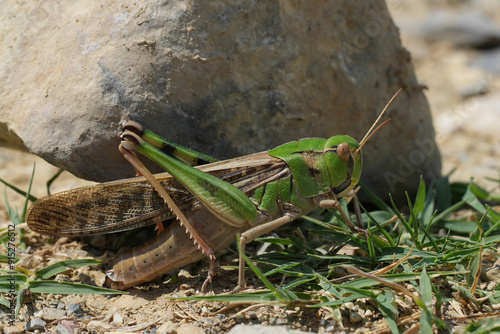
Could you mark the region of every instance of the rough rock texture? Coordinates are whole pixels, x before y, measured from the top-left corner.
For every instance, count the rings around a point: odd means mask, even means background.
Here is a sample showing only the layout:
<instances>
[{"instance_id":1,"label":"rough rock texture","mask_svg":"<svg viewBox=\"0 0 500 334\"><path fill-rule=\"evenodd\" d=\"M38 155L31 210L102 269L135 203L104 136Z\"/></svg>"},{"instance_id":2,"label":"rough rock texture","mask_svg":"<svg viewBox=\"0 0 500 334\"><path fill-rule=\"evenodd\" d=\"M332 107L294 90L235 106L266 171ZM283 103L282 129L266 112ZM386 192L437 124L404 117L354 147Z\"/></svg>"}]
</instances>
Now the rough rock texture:
<instances>
[{"instance_id":1,"label":"rough rock texture","mask_svg":"<svg viewBox=\"0 0 500 334\"><path fill-rule=\"evenodd\" d=\"M0 73L3 88L0 92L0 145L23 148L83 178L101 181L132 176L134 172L117 151L117 130L119 121L130 117L170 140L219 158L227 158L272 148L282 143L304 137L327 137L337 134L348 134L360 140L391 96L401 87L405 90L391 106L389 114L393 121L382 129L364 149L365 158L364 181L382 195L390 191L415 189L420 173L429 179L440 175L440 160L428 105L414 74L409 54L401 45L398 32L383 1L336 1L319 3L307 1L146 1L49 1L20 3L12 0L4 3L0 21L2 62Z\"/></svg>"}]
</instances>

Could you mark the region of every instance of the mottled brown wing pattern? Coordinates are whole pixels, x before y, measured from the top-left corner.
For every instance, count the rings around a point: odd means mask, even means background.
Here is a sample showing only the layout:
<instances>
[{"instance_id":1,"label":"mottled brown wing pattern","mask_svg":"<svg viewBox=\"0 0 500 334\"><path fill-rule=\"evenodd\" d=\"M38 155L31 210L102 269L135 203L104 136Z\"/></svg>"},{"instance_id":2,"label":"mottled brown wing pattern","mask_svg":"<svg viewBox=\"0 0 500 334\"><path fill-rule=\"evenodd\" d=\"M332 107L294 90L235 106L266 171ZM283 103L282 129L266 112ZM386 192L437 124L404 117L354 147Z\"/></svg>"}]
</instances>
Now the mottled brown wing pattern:
<instances>
[{"instance_id":1,"label":"mottled brown wing pattern","mask_svg":"<svg viewBox=\"0 0 500 334\"><path fill-rule=\"evenodd\" d=\"M149 184L144 181L139 180L135 182L111 182L67 191L43 198L30 207L27 217L27 221L30 228L35 231L44 234L64 236L111 233L148 225L154 223L157 216L164 220L170 218L171 214L165 207L163 200ZM172 195L179 198L185 194Z\"/></svg>"},{"instance_id":2,"label":"mottled brown wing pattern","mask_svg":"<svg viewBox=\"0 0 500 334\"><path fill-rule=\"evenodd\" d=\"M30 228L39 233L60 236L92 235L116 232L142 227L173 218L172 214L165 205L163 200L149 183L143 178L133 178L125 180L115 181L66 191L42 198L31 206L27 214L27 221ZM246 193L251 193L259 184L288 168L281 160L271 157L263 152L252 155L223 161L201 166L199 169L225 180L234 185ZM176 204L183 212L187 212L202 205L182 185L167 173L155 174L162 185L169 193Z\"/></svg>"}]
</instances>

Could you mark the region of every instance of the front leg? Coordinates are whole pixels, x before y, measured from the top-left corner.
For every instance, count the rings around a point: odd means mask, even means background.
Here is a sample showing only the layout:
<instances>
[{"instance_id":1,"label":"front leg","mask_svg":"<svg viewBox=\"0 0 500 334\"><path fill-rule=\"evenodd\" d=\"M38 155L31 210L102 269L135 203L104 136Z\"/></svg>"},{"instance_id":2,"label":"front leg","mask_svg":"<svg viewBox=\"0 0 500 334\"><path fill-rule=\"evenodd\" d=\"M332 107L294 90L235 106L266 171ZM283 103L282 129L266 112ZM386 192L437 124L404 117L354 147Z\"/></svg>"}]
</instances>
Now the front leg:
<instances>
[{"instance_id":1,"label":"front leg","mask_svg":"<svg viewBox=\"0 0 500 334\"><path fill-rule=\"evenodd\" d=\"M336 208L339 212L344 222L351 230L352 231L358 233L367 233L361 226L362 226L362 222L360 214L359 205L356 200L355 205L356 206L358 206L356 210L357 217L358 221L358 225L360 227L356 227L342 208L342 207L339 201L335 199L324 199L319 202L319 206L325 208Z\"/></svg>"},{"instance_id":2,"label":"front leg","mask_svg":"<svg viewBox=\"0 0 500 334\"><path fill-rule=\"evenodd\" d=\"M301 215L294 212L292 213L286 213L284 216L266 223L254 227L248 230L241 234L239 241L240 245L239 262L239 272L238 285L234 291L238 291L245 287L245 261L243 256L245 253L245 246L250 242L256 239L256 238L273 230L296 219Z\"/></svg>"}]
</instances>

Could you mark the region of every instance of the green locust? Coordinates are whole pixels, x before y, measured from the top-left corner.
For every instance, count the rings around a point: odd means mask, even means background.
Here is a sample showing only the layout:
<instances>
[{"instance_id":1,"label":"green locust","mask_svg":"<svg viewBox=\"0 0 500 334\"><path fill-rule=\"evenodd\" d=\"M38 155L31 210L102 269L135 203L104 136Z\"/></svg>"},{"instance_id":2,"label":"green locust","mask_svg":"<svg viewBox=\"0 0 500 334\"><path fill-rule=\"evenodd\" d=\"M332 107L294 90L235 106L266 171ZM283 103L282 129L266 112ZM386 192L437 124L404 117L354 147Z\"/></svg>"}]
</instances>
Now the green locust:
<instances>
[{"instance_id":1,"label":"green locust","mask_svg":"<svg viewBox=\"0 0 500 334\"><path fill-rule=\"evenodd\" d=\"M116 289L126 289L141 283L150 281L167 272L205 257L210 259L208 276L202 287L202 292L215 275L216 252L229 245L239 236L240 250L238 289L245 285L243 256L246 244L258 237L296 219L318 207L337 208L348 226L354 231L364 231L352 223L339 204L338 199L343 196L355 197L353 189L360 179L362 168L362 147L375 131L371 132L397 93L384 109L361 143L346 135L334 136L328 139L307 138L285 144L266 152L220 161L165 140L135 122L127 121L123 123L119 148L125 158L133 164L140 177L74 189L43 198L33 204L27 213L27 223L32 230L44 234L60 236L79 236L118 232L157 223L159 231L156 237L144 244L118 254L109 264L106 285ZM136 156L136 152L148 157L168 172L152 175ZM164 220L172 221L163 229Z\"/></svg>"}]
</instances>

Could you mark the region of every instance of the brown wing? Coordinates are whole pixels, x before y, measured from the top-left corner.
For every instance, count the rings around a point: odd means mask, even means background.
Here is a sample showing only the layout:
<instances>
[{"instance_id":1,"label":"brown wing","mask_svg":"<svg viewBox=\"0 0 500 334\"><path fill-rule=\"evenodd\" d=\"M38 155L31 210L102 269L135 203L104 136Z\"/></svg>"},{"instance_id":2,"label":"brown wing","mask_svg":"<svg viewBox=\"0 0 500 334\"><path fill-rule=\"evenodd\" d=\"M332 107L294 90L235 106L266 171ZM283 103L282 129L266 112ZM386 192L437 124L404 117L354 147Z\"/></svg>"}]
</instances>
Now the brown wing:
<instances>
[{"instance_id":1,"label":"brown wing","mask_svg":"<svg viewBox=\"0 0 500 334\"><path fill-rule=\"evenodd\" d=\"M142 177L116 181L66 191L42 198L33 204L27 212L27 223L30 228L38 233L61 236L69 236L110 233L138 228L174 217L161 198L150 184ZM287 165L279 159L270 156L265 152L260 153L201 166L199 169L218 177L234 185L246 193L251 193L255 188L276 176L287 171ZM155 174L162 185L169 193L175 202L184 213L201 205L189 191L167 173Z\"/></svg>"}]
</instances>

